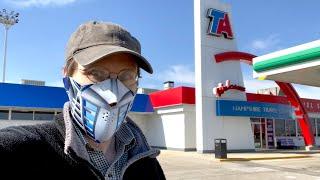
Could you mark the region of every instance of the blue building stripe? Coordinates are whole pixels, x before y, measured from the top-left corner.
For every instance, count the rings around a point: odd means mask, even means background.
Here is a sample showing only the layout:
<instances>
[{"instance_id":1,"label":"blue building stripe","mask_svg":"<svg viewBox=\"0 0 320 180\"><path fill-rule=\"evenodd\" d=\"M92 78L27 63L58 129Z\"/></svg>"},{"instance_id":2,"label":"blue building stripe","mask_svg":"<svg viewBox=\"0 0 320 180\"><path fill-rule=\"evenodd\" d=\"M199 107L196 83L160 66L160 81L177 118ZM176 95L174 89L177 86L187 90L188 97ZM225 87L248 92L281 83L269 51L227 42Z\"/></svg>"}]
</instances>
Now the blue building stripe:
<instances>
[{"instance_id":1,"label":"blue building stripe","mask_svg":"<svg viewBox=\"0 0 320 180\"><path fill-rule=\"evenodd\" d=\"M0 83L0 106L18 107L27 108L63 108L64 103L68 101L68 97L64 88L60 87L39 86L20 84ZM153 112L154 110L150 100L149 96L145 94L137 94L134 100L131 110L133 112ZM93 108L92 106L88 106L89 108Z\"/></svg>"},{"instance_id":2,"label":"blue building stripe","mask_svg":"<svg viewBox=\"0 0 320 180\"><path fill-rule=\"evenodd\" d=\"M55 87L41 86L18 84L0 83L0 106L6 106L23 107L46 108L62 108L64 103L69 100L64 88Z\"/></svg>"},{"instance_id":3,"label":"blue building stripe","mask_svg":"<svg viewBox=\"0 0 320 180\"><path fill-rule=\"evenodd\" d=\"M143 94L137 94L135 97L131 110L133 112L154 112L154 111L151 101L149 97L149 95Z\"/></svg>"}]
</instances>

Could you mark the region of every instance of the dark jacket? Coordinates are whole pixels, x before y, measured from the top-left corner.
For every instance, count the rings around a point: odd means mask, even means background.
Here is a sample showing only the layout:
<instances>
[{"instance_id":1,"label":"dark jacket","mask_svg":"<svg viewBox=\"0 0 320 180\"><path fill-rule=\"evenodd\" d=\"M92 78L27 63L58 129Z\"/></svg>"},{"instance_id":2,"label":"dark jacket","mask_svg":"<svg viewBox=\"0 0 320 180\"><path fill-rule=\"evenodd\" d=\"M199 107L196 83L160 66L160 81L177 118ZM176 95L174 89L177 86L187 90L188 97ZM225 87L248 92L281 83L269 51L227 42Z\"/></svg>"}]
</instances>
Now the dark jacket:
<instances>
[{"instance_id":1,"label":"dark jacket","mask_svg":"<svg viewBox=\"0 0 320 180\"><path fill-rule=\"evenodd\" d=\"M68 149L68 155L64 153L65 130L62 113L56 117L56 121L30 126L21 126L11 127L0 130L0 179L58 179L56 180L67 179L71 180L76 179L104 179L104 176L89 163L75 154L72 149ZM146 151L146 153L139 154L137 160L130 163L124 172L123 179L132 179L136 180L147 179L152 180L165 179L164 174L156 158L148 155Z\"/></svg>"}]
</instances>

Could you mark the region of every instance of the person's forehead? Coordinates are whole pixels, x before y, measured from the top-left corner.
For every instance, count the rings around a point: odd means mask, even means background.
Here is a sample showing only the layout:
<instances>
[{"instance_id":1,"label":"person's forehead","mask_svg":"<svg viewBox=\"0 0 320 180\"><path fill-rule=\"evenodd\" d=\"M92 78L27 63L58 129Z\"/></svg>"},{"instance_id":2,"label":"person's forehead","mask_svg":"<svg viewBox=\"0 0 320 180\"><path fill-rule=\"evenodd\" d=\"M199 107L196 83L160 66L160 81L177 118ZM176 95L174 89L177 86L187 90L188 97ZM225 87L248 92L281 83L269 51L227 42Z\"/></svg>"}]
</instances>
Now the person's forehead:
<instances>
[{"instance_id":1,"label":"person's forehead","mask_svg":"<svg viewBox=\"0 0 320 180\"><path fill-rule=\"evenodd\" d=\"M135 57L129 54L116 54L112 55L104 57L97 61L85 67L87 70L87 68L100 67L110 67L108 66L115 67L130 68L137 69L138 67L138 65L135 59Z\"/></svg>"}]
</instances>

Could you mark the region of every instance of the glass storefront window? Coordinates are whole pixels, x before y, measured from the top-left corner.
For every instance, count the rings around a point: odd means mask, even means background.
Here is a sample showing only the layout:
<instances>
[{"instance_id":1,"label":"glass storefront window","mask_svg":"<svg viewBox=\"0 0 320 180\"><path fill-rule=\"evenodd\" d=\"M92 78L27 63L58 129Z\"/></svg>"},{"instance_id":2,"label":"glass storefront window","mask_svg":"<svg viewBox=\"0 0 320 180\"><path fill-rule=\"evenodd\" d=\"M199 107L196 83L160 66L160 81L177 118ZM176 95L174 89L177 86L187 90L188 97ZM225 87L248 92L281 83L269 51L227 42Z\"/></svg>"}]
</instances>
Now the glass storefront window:
<instances>
[{"instance_id":1,"label":"glass storefront window","mask_svg":"<svg viewBox=\"0 0 320 180\"><path fill-rule=\"evenodd\" d=\"M315 118L309 118L309 122L311 126L312 132L314 135L315 137L316 135L316 131L315 122Z\"/></svg>"},{"instance_id":2,"label":"glass storefront window","mask_svg":"<svg viewBox=\"0 0 320 180\"><path fill-rule=\"evenodd\" d=\"M315 137L316 135L316 126L317 124L318 132L318 136L320 136L319 131L320 133L320 119L317 120L316 118L309 118L309 122L311 126L312 132L314 135ZM302 134L299 121L297 121L298 131L298 135L302 136Z\"/></svg>"},{"instance_id":3,"label":"glass storefront window","mask_svg":"<svg viewBox=\"0 0 320 180\"><path fill-rule=\"evenodd\" d=\"M11 118L13 120L33 120L33 112L31 111L12 111Z\"/></svg>"},{"instance_id":4,"label":"glass storefront window","mask_svg":"<svg viewBox=\"0 0 320 180\"><path fill-rule=\"evenodd\" d=\"M287 135L285 133L285 120L281 119L276 119L275 122L275 132L276 136L283 136Z\"/></svg>"},{"instance_id":5,"label":"glass storefront window","mask_svg":"<svg viewBox=\"0 0 320 180\"><path fill-rule=\"evenodd\" d=\"M285 120L285 124L286 132L285 131L286 136L296 136L296 127L295 120Z\"/></svg>"},{"instance_id":6,"label":"glass storefront window","mask_svg":"<svg viewBox=\"0 0 320 180\"><path fill-rule=\"evenodd\" d=\"M297 125L297 130L298 136L302 136L300 125L299 121L297 120L296 119Z\"/></svg>"},{"instance_id":7,"label":"glass storefront window","mask_svg":"<svg viewBox=\"0 0 320 180\"><path fill-rule=\"evenodd\" d=\"M0 110L0 120L8 120L9 116L9 111L7 110Z\"/></svg>"},{"instance_id":8,"label":"glass storefront window","mask_svg":"<svg viewBox=\"0 0 320 180\"><path fill-rule=\"evenodd\" d=\"M54 112L36 112L35 111L34 120L53 120L54 116Z\"/></svg>"},{"instance_id":9,"label":"glass storefront window","mask_svg":"<svg viewBox=\"0 0 320 180\"><path fill-rule=\"evenodd\" d=\"M316 120L318 134L316 135L320 136L320 119L318 117L317 122Z\"/></svg>"},{"instance_id":10,"label":"glass storefront window","mask_svg":"<svg viewBox=\"0 0 320 180\"><path fill-rule=\"evenodd\" d=\"M251 122L260 123L260 118L250 118Z\"/></svg>"}]
</instances>

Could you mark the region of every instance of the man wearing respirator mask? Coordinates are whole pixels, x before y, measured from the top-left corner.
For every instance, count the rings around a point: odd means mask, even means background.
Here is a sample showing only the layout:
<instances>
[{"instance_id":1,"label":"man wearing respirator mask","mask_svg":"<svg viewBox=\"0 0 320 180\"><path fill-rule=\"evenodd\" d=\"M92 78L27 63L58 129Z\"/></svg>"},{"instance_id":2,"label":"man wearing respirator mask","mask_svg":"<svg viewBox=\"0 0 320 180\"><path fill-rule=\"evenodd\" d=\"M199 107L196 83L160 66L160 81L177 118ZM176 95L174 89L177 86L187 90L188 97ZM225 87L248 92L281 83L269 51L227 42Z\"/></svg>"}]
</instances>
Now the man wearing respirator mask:
<instances>
[{"instance_id":1,"label":"man wearing respirator mask","mask_svg":"<svg viewBox=\"0 0 320 180\"><path fill-rule=\"evenodd\" d=\"M36 153L37 158L32 158L33 162L29 162L22 157L11 157L8 163L12 163L16 158L19 162L24 161L21 166L26 166L24 177L36 177L42 173L46 174L51 171L51 177L61 178L58 174L54 174L53 171L58 171L62 178L69 177L73 179L77 177L81 179L166 179L156 157L160 151L150 148L144 136L138 126L127 117L132 105L137 89L140 72L140 68L149 73L153 72L151 65L141 54L140 42L118 24L91 21L81 25L70 37L66 50L66 62L63 81L69 100L64 106L63 113L57 115L55 123L49 123L38 126L19 127L10 129L5 132L0 132L0 136L9 136L5 133L17 132L16 136L27 137L28 141L22 141L18 143L9 144L14 148L29 149L23 144L30 144L31 139L42 145L30 147L30 152L24 155L29 157ZM0 150L8 157L19 153L13 150L5 151L3 146ZM1 137L0 146L6 143ZM30 173L36 169L40 174Z\"/></svg>"}]
</instances>

